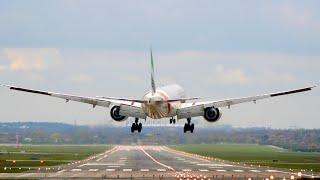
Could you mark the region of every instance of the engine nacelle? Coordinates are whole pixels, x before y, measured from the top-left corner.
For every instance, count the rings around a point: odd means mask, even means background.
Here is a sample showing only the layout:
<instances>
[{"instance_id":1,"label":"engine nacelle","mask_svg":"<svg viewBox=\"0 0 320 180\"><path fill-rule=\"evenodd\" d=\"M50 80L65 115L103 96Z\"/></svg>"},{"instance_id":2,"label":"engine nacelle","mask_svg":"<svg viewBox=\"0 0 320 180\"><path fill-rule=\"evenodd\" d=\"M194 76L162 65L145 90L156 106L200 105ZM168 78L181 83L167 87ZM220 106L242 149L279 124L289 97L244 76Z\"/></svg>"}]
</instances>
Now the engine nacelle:
<instances>
[{"instance_id":1,"label":"engine nacelle","mask_svg":"<svg viewBox=\"0 0 320 180\"><path fill-rule=\"evenodd\" d=\"M120 110L120 106L113 106L110 111L110 116L111 116L113 120L118 121L122 121L126 119L127 118L126 116L122 116L119 114Z\"/></svg>"},{"instance_id":2,"label":"engine nacelle","mask_svg":"<svg viewBox=\"0 0 320 180\"><path fill-rule=\"evenodd\" d=\"M204 109L204 113L203 117L209 122L214 122L218 121L221 117L222 114L218 108L212 107L208 107Z\"/></svg>"}]
</instances>

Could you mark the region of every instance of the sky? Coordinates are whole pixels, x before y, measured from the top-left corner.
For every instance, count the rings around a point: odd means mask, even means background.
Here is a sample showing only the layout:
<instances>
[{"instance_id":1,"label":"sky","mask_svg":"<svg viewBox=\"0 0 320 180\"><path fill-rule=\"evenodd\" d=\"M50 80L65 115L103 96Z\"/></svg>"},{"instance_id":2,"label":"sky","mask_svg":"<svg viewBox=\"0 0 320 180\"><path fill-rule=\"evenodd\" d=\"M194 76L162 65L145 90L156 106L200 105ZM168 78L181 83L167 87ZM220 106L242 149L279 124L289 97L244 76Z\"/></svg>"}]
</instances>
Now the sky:
<instances>
[{"instance_id":1,"label":"sky","mask_svg":"<svg viewBox=\"0 0 320 180\"><path fill-rule=\"evenodd\" d=\"M2 0L0 4L0 82L37 89L87 96L105 96L135 98L140 98L150 89L149 48L152 44L155 62L157 86L173 83L181 84L186 90L189 97L201 97L206 100L216 100L260 94L319 84L320 66L320 1L271 0L267 1L246 0L242 1L184 0L168 0L158 1L138 0L134 1L124 0L62 0L50 1L32 0L28 1ZM201 117L197 118L197 126L211 126L229 124L237 127L308 128L320 128L320 124L318 110L320 106L320 87L310 92L258 101L257 104L250 103L233 106L229 109L222 108L223 115L218 123L207 123ZM109 109L98 107L94 109L89 105L73 102L66 103L62 100L43 96L10 91L5 88L0 88L0 122L35 121L63 122L94 125L101 124L124 125L111 121L109 114ZM178 122L184 125L185 119Z\"/></svg>"}]
</instances>

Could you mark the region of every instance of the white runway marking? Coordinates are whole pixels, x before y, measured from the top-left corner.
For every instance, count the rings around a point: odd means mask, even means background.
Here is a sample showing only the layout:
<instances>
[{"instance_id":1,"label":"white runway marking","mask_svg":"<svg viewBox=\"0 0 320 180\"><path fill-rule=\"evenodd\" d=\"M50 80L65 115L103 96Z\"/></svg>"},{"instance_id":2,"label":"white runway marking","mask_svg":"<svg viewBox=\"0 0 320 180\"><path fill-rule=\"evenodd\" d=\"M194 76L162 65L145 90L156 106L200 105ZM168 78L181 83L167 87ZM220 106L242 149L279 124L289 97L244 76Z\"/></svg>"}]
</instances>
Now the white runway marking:
<instances>
[{"instance_id":1,"label":"white runway marking","mask_svg":"<svg viewBox=\"0 0 320 180\"><path fill-rule=\"evenodd\" d=\"M108 155L106 155L96 160L97 161L101 161L103 159L108 157Z\"/></svg>"},{"instance_id":2,"label":"white runway marking","mask_svg":"<svg viewBox=\"0 0 320 180\"><path fill-rule=\"evenodd\" d=\"M131 169L123 169L124 172L131 172L133 170Z\"/></svg>"},{"instance_id":3,"label":"white runway marking","mask_svg":"<svg viewBox=\"0 0 320 180\"><path fill-rule=\"evenodd\" d=\"M248 170L252 172L257 172L258 173L262 171L257 170Z\"/></svg>"},{"instance_id":4,"label":"white runway marking","mask_svg":"<svg viewBox=\"0 0 320 180\"><path fill-rule=\"evenodd\" d=\"M79 172L83 170L81 169L71 169L71 171L75 172Z\"/></svg>"},{"instance_id":5,"label":"white runway marking","mask_svg":"<svg viewBox=\"0 0 320 180\"><path fill-rule=\"evenodd\" d=\"M59 170L61 171L56 172L60 174L61 173L67 171L65 170Z\"/></svg>"},{"instance_id":6,"label":"white runway marking","mask_svg":"<svg viewBox=\"0 0 320 180\"><path fill-rule=\"evenodd\" d=\"M196 164L199 166L217 166L226 167L230 167L234 165L226 164Z\"/></svg>"},{"instance_id":7,"label":"white runway marking","mask_svg":"<svg viewBox=\"0 0 320 180\"><path fill-rule=\"evenodd\" d=\"M165 169L157 169L157 171L161 172L165 172L167 170Z\"/></svg>"},{"instance_id":8,"label":"white runway marking","mask_svg":"<svg viewBox=\"0 0 320 180\"><path fill-rule=\"evenodd\" d=\"M175 169L169 166L164 164L159 161L158 161L152 157L152 156L143 149L141 145L140 147L140 150L153 161L161 166L174 171Z\"/></svg>"},{"instance_id":9,"label":"white runway marking","mask_svg":"<svg viewBox=\"0 0 320 180\"><path fill-rule=\"evenodd\" d=\"M207 172L209 170L205 169L199 169L200 172Z\"/></svg>"},{"instance_id":10,"label":"white runway marking","mask_svg":"<svg viewBox=\"0 0 320 180\"><path fill-rule=\"evenodd\" d=\"M273 170L266 170L266 172L273 172L274 173L281 172L283 171Z\"/></svg>"},{"instance_id":11,"label":"white runway marking","mask_svg":"<svg viewBox=\"0 0 320 180\"><path fill-rule=\"evenodd\" d=\"M119 168L121 166L114 165L112 165L107 167L111 168Z\"/></svg>"},{"instance_id":12,"label":"white runway marking","mask_svg":"<svg viewBox=\"0 0 320 180\"><path fill-rule=\"evenodd\" d=\"M207 168L215 169L219 169L224 167L222 167L210 166Z\"/></svg>"},{"instance_id":13,"label":"white runway marking","mask_svg":"<svg viewBox=\"0 0 320 180\"><path fill-rule=\"evenodd\" d=\"M127 158L125 157L123 157L119 159L123 160L127 160Z\"/></svg>"},{"instance_id":14,"label":"white runway marking","mask_svg":"<svg viewBox=\"0 0 320 180\"><path fill-rule=\"evenodd\" d=\"M77 167L90 166L120 166L125 165L123 163L119 164L121 163L114 164L116 163L87 163L85 164L80 165Z\"/></svg>"},{"instance_id":15,"label":"white runway marking","mask_svg":"<svg viewBox=\"0 0 320 180\"><path fill-rule=\"evenodd\" d=\"M242 170L232 170L235 172L245 172Z\"/></svg>"},{"instance_id":16,"label":"white runway marking","mask_svg":"<svg viewBox=\"0 0 320 180\"><path fill-rule=\"evenodd\" d=\"M190 172L192 170L190 169L182 169L182 171L186 172Z\"/></svg>"},{"instance_id":17,"label":"white runway marking","mask_svg":"<svg viewBox=\"0 0 320 180\"><path fill-rule=\"evenodd\" d=\"M106 171L111 172L111 171L115 171L115 169L106 169Z\"/></svg>"},{"instance_id":18,"label":"white runway marking","mask_svg":"<svg viewBox=\"0 0 320 180\"><path fill-rule=\"evenodd\" d=\"M226 170L222 169L219 169L215 171L219 172L226 172Z\"/></svg>"},{"instance_id":19,"label":"white runway marking","mask_svg":"<svg viewBox=\"0 0 320 180\"><path fill-rule=\"evenodd\" d=\"M23 174L16 177L26 177L36 174L34 173L26 173L28 174Z\"/></svg>"},{"instance_id":20,"label":"white runway marking","mask_svg":"<svg viewBox=\"0 0 320 180\"><path fill-rule=\"evenodd\" d=\"M148 169L141 169L140 171L144 172L148 172L150 170Z\"/></svg>"},{"instance_id":21,"label":"white runway marking","mask_svg":"<svg viewBox=\"0 0 320 180\"><path fill-rule=\"evenodd\" d=\"M89 169L90 172L97 172L99 170L97 169Z\"/></svg>"}]
</instances>

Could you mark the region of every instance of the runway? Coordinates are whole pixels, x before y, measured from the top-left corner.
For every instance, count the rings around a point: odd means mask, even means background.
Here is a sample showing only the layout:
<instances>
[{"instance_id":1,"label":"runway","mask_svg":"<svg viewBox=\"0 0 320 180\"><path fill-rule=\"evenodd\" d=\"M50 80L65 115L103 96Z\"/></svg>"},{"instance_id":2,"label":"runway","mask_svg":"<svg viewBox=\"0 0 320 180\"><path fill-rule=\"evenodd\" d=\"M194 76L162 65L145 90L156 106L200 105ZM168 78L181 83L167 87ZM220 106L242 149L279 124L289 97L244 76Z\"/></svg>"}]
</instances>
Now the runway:
<instances>
[{"instance_id":1,"label":"runway","mask_svg":"<svg viewBox=\"0 0 320 180\"><path fill-rule=\"evenodd\" d=\"M255 179L270 178L268 179L276 178L287 179L298 178L298 172L292 172L287 170L263 167L235 163L213 158L204 157L171 149L165 146L117 146L105 152L81 161L74 162L66 165L48 168L44 168L33 171L13 174L7 173L0 174L2 179L11 177L20 178L49 178L53 179L74 178L96 178L100 179L107 178L122 178L127 179L134 178L157 179L161 178L168 179L195 179L236 178ZM304 174L300 174L305 177L319 176L319 174Z\"/></svg>"}]
</instances>

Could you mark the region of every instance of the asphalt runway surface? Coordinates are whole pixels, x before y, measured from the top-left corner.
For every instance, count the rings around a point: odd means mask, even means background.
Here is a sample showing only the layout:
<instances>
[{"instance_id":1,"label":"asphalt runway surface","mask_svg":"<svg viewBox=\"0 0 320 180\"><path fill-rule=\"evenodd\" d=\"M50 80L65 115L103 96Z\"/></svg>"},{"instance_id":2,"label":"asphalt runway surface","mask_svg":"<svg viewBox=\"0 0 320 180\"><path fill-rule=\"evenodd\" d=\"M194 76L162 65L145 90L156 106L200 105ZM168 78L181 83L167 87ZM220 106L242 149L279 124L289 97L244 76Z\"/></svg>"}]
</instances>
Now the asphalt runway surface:
<instances>
[{"instance_id":1,"label":"asphalt runway surface","mask_svg":"<svg viewBox=\"0 0 320 180\"><path fill-rule=\"evenodd\" d=\"M21 173L1 173L0 178L18 178L25 179L29 178L62 179L76 179L80 178L91 179L95 178L100 179L143 179L204 179L267 179L298 179L300 174L303 177L320 177L319 174L310 174L294 172L288 170L255 166L224 161L224 160L200 156L171 149L165 146L115 146L115 147L103 153L88 158L84 160L71 163L66 165L40 169Z\"/></svg>"}]
</instances>

